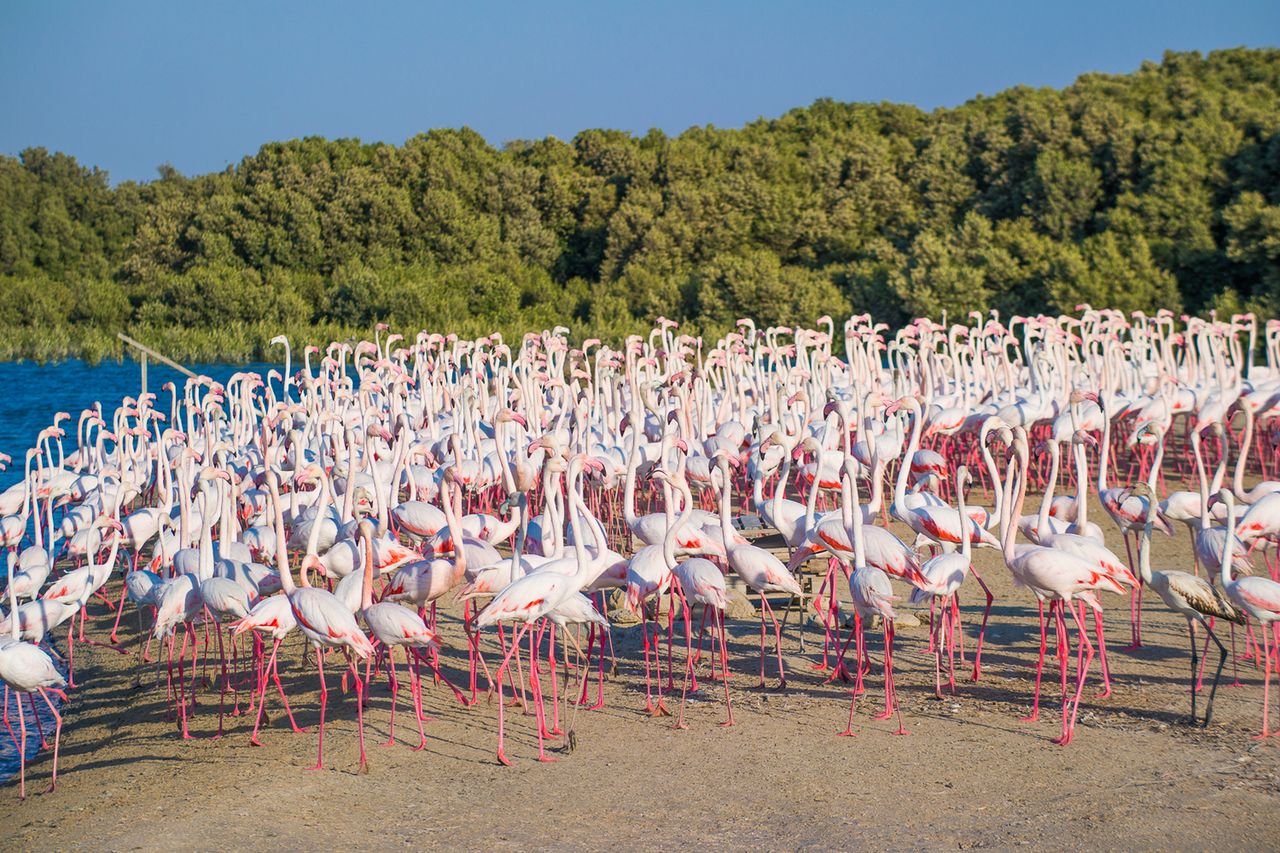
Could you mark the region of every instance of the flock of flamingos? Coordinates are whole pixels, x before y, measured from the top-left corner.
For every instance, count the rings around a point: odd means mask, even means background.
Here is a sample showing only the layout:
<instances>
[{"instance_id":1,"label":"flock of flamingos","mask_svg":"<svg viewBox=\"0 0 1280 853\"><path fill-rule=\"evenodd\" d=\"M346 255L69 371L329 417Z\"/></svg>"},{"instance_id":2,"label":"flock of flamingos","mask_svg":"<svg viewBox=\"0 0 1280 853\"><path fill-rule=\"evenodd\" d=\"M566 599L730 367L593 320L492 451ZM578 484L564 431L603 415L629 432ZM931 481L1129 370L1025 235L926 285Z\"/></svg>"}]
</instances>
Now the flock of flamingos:
<instances>
[{"instance_id":1,"label":"flock of flamingos","mask_svg":"<svg viewBox=\"0 0 1280 853\"><path fill-rule=\"evenodd\" d=\"M647 711L664 715L704 679L733 725L726 613L748 588L759 609L759 685L786 686L781 633L796 606L824 632L820 670L849 685L848 735L867 684L883 683L882 717L904 727L894 685L894 620L907 604L927 609L936 691L955 690L957 659L967 668L958 592L968 583L985 602L967 677L980 680L982 648L993 596L971 561L974 548L998 549L1018 591L1039 608L1040 649L1029 692L1037 716L1046 652L1059 669L1062 745L1072 741L1082 691L1096 660L1104 696L1110 688L1103 604L1129 611L1129 649L1142 645L1141 597L1153 595L1188 621L1192 723L1208 659L1215 663L1201 724L1207 725L1230 643L1264 668L1261 736L1268 732L1269 680L1278 663L1280 483L1265 478L1278 461L1270 427L1280 410L1280 321L1133 315L1081 306L1074 315L1025 317L972 314L961 324L918 320L893 334L864 315L810 329L758 328L747 319L713 345L665 321L616 350L590 339L575 347L562 327L513 342L420 333L412 343L380 326L374 340L306 348L299 370L283 337L284 372L238 373L223 385L203 377L106 408L58 414L25 455L23 480L0 495L0 536L8 554L7 615L0 626L0 677L6 685L5 725L16 746L51 720L55 784L63 703L75 685L77 644L104 645L155 663L172 721L184 739L199 691L218 692L218 734L245 694L256 745L266 703L278 703L299 733L277 668L283 640L298 630L320 679L317 769L323 766L328 672L357 693L360 769L365 769L364 716L372 682L388 679L392 738L402 682L424 747L424 684L467 706L496 692L497 757L502 763L509 700L533 717L540 760L580 710L603 707L607 658L617 667L610 622L627 613L642 627ZM1151 567L1152 532L1180 536L1183 525L1192 545L1174 568ZM442 643L466 650L467 670L452 683L439 664ZM86 607L111 608L110 636L86 635ZM119 646L118 631L128 609L139 626L138 650ZM437 605L462 601L462 619L437 620ZM1115 525L1126 553L1107 548L1103 529ZM913 531L911 542L889 531L890 517ZM846 619L837 585L846 584L853 611ZM1164 475L1197 485L1171 492Z\"/></svg>"}]
</instances>

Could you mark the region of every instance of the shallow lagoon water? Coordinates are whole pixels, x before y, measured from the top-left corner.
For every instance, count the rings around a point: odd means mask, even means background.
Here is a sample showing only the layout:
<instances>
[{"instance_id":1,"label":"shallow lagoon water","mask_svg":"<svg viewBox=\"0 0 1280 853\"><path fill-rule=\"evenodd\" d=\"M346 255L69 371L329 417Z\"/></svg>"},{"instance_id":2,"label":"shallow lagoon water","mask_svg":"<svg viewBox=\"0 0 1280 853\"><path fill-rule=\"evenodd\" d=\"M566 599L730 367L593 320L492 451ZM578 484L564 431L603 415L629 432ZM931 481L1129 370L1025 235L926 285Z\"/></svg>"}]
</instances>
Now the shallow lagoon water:
<instances>
[{"instance_id":1,"label":"shallow lagoon water","mask_svg":"<svg viewBox=\"0 0 1280 853\"><path fill-rule=\"evenodd\" d=\"M8 471L0 472L0 491L21 480L23 457L41 429L51 424L55 413L62 410L71 414L72 419L61 424L68 434L63 440L66 453L74 451L76 444L75 432L80 412L97 400L103 403L104 413L110 413L125 396L136 397L140 391L140 365L134 361L104 361L96 365L77 360L42 365L31 362L0 363L0 451L12 456L15 461ZM187 377L168 367L152 363L148 367L148 390L156 395L155 408L167 414L170 408L169 393L160 390L165 382L174 381L180 390ZM264 374L272 368L282 370L283 364L257 363L246 365L216 364L187 365L193 371L224 383L235 372L248 370Z\"/></svg>"}]
</instances>

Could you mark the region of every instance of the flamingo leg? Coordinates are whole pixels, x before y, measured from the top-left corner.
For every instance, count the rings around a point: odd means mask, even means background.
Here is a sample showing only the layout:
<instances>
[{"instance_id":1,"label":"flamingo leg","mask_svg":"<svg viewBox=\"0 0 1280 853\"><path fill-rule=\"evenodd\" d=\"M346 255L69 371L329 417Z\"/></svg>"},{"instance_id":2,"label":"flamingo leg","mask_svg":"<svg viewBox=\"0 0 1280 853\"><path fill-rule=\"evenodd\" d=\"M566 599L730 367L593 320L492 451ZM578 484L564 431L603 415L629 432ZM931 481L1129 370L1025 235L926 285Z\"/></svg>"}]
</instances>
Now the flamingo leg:
<instances>
[{"instance_id":1,"label":"flamingo leg","mask_svg":"<svg viewBox=\"0 0 1280 853\"><path fill-rule=\"evenodd\" d=\"M218 730L210 739L220 739L224 733L223 729L225 697L228 687L228 677L225 652L223 642L223 633L221 624L217 624L216 630L218 645L218 651L220 663L221 685L219 697L219 713Z\"/></svg>"},{"instance_id":2,"label":"flamingo leg","mask_svg":"<svg viewBox=\"0 0 1280 853\"><path fill-rule=\"evenodd\" d=\"M52 764L52 775L50 785L46 792L51 793L56 789L58 762L60 747L60 736L63 723L63 718L51 701L45 688L39 688L38 691L48 707L55 720L55 733ZM63 701L67 700L66 694L62 691L55 688L48 688L60 696Z\"/></svg>"},{"instance_id":3,"label":"flamingo leg","mask_svg":"<svg viewBox=\"0 0 1280 853\"><path fill-rule=\"evenodd\" d=\"M533 631L528 632L529 640L530 672L530 686L535 708L537 732L539 748L538 762L553 762L559 759L545 755L545 710L538 672L536 635Z\"/></svg>"},{"instance_id":4,"label":"flamingo leg","mask_svg":"<svg viewBox=\"0 0 1280 853\"><path fill-rule=\"evenodd\" d=\"M1269 698L1271 675L1271 646L1267 631L1263 630L1263 641L1265 661L1263 684L1264 684L1262 715L1262 729L1260 734L1253 736L1253 740L1259 740L1269 736L1268 728ZM19 702L19 711L21 707Z\"/></svg>"},{"instance_id":5,"label":"flamingo leg","mask_svg":"<svg viewBox=\"0 0 1280 853\"><path fill-rule=\"evenodd\" d=\"M1040 645L1038 661L1036 669L1033 708L1030 714L1021 718L1020 722L1033 722L1038 720L1040 694L1044 662L1047 649L1047 629L1044 611L1044 603L1041 599L1038 603L1040 635Z\"/></svg>"},{"instance_id":6,"label":"flamingo leg","mask_svg":"<svg viewBox=\"0 0 1280 853\"><path fill-rule=\"evenodd\" d=\"M412 748L415 752L426 748L427 742L424 727L425 721L422 702L422 686L419 665L419 659L416 655L410 662L408 651L406 651L406 667L410 673L412 698L414 703L415 715L420 738L418 745Z\"/></svg>"},{"instance_id":7,"label":"flamingo leg","mask_svg":"<svg viewBox=\"0 0 1280 853\"><path fill-rule=\"evenodd\" d=\"M394 647L387 649L388 658L387 673L388 683L392 694L391 701L391 710L388 737L381 745L385 747L394 745L394 724L399 688L399 684L396 671L395 650ZM409 653L406 651L406 659Z\"/></svg>"},{"instance_id":8,"label":"flamingo leg","mask_svg":"<svg viewBox=\"0 0 1280 853\"><path fill-rule=\"evenodd\" d=\"M14 690L19 720L19 729L18 750L20 765L20 786L19 801L25 800L25 775L26 729L25 716L20 695ZM1264 706L1264 721L1265 719L1265 704Z\"/></svg>"},{"instance_id":9,"label":"flamingo leg","mask_svg":"<svg viewBox=\"0 0 1280 853\"><path fill-rule=\"evenodd\" d=\"M320 688L320 694L321 704L319 724L319 742L317 763L310 769L317 770L323 769L323 755L324 725L327 707L327 700L328 692L325 680L323 664L324 652L318 646L315 650L318 676Z\"/></svg>"},{"instance_id":10,"label":"flamingo leg","mask_svg":"<svg viewBox=\"0 0 1280 853\"><path fill-rule=\"evenodd\" d=\"M775 649L779 672L780 679L776 689L783 690L786 688L786 679L785 670L781 653L781 628L772 608L766 597L762 595L761 599L762 603L770 618L774 626L775 640Z\"/></svg>"},{"instance_id":11,"label":"flamingo leg","mask_svg":"<svg viewBox=\"0 0 1280 853\"><path fill-rule=\"evenodd\" d=\"M1095 696L1100 699L1110 697L1112 693L1109 667L1107 659L1104 630L1104 617L1101 609L1093 610L1093 615L1098 645L1098 653L1104 684L1104 689ZM1085 605L1082 601L1081 605L1082 617Z\"/></svg>"},{"instance_id":12,"label":"flamingo leg","mask_svg":"<svg viewBox=\"0 0 1280 853\"><path fill-rule=\"evenodd\" d=\"M980 671L981 657L986 628L993 604L994 596L985 582L975 568L971 567L970 571L981 587L986 597L982 620L974 656L974 663L970 681L977 682L980 677Z\"/></svg>"},{"instance_id":13,"label":"flamingo leg","mask_svg":"<svg viewBox=\"0 0 1280 853\"><path fill-rule=\"evenodd\" d=\"M729 688L729 672L727 664L727 643L725 634L724 611L715 609L715 618L718 622L720 642L720 660L722 679L724 689L726 706L728 718L721 726L733 726L734 724Z\"/></svg>"},{"instance_id":14,"label":"flamingo leg","mask_svg":"<svg viewBox=\"0 0 1280 853\"><path fill-rule=\"evenodd\" d=\"M521 637L530 627L526 625L518 629L513 636L513 641L507 650L502 664L498 668L495 680L498 697L499 718L498 725L498 745L496 755L499 762L504 765L511 766L511 761L506 757L504 748L505 718L504 708L505 702L502 691L503 679L512 656L520 646Z\"/></svg>"},{"instance_id":15,"label":"flamingo leg","mask_svg":"<svg viewBox=\"0 0 1280 853\"><path fill-rule=\"evenodd\" d=\"M896 691L896 683L893 676L893 645L895 633L895 628L893 620L885 620L885 654L887 659L888 691L891 695L894 708L896 712L899 725L897 730L892 734L899 735L907 735L911 733L905 729L902 717L901 706L897 700Z\"/></svg>"},{"instance_id":16,"label":"flamingo leg","mask_svg":"<svg viewBox=\"0 0 1280 853\"><path fill-rule=\"evenodd\" d=\"M121 617L123 613L123 606L127 591L127 584L122 584L120 598L116 607L116 619L111 633L109 637L111 643L114 644L118 643L118 639L117 634ZM135 557L135 570L136 568L136 555Z\"/></svg>"},{"instance_id":17,"label":"flamingo leg","mask_svg":"<svg viewBox=\"0 0 1280 853\"><path fill-rule=\"evenodd\" d=\"M1074 735L1074 730L1078 713L1078 708L1089 667L1094 656L1093 648L1089 641L1087 629L1084 622L1079 613L1073 606L1068 606L1077 627L1078 648L1077 663L1077 680L1075 693L1070 702L1070 718L1066 717L1067 703L1064 703L1064 731L1061 744L1065 746L1070 743Z\"/></svg>"},{"instance_id":18,"label":"flamingo leg","mask_svg":"<svg viewBox=\"0 0 1280 853\"><path fill-rule=\"evenodd\" d=\"M682 617L684 622L686 638L686 656L680 708L677 719L672 727L684 730L687 726L684 721L684 715L692 670L694 665L691 631L691 621L689 617L688 604L681 591L680 596L682 604Z\"/></svg>"}]
</instances>

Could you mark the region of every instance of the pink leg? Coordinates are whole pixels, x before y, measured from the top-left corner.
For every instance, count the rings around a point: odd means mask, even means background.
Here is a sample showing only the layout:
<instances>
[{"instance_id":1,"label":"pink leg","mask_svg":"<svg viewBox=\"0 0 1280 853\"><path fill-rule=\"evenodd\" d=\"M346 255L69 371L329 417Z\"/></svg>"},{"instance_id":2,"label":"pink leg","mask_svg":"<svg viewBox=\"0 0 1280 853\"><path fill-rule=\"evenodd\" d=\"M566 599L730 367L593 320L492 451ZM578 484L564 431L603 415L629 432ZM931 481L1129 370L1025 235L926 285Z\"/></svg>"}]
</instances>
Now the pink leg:
<instances>
[{"instance_id":1,"label":"pink leg","mask_svg":"<svg viewBox=\"0 0 1280 853\"><path fill-rule=\"evenodd\" d=\"M55 720L55 734L52 764L52 777L47 793L53 792L56 788L58 761L60 746L60 735L63 722L62 717L52 703L48 696L45 688L39 688L39 693L47 705ZM67 698L65 693L55 688L48 688L56 693L66 702Z\"/></svg>"},{"instance_id":2,"label":"pink leg","mask_svg":"<svg viewBox=\"0 0 1280 853\"><path fill-rule=\"evenodd\" d=\"M281 640L275 639L270 658L270 664L260 666L258 681L258 709L255 720L255 724L250 739L251 744L258 746L262 745L258 737L265 704L265 694L268 682L268 670L274 665L278 648Z\"/></svg>"},{"instance_id":3,"label":"pink leg","mask_svg":"<svg viewBox=\"0 0 1280 853\"><path fill-rule=\"evenodd\" d=\"M290 706L282 686L278 672L278 662L273 649L273 654L270 669L273 681L276 687L292 729L296 733L305 733L309 732L309 728L298 726L292 714ZM279 641L276 641L276 649L279 645Z\"/></svg>"},{"instance_id":4,"label":"pink leg","mask_svg":"<svg viewBox=\"0 0 1280 853\"><path fill-rule=\"evenodd\" d=\"M391 704L391 710L388 739L381 746L394 746L394 723L399 687L396 671L396 663L394 655L394 648L389 648L387 652L389 657L387 668L388 681L392 695Z\"/></svg>"},{"instance_id":5,"label":"pink leg","mask_svg":"<svg viewBox=\"0 0 1280 853\"><path fill-rule=\"evenodd\" d=\"M557 668L555 656L555 625L551 624L549 635L548 652L547 661L549 666L552 689L553 701L552 726L550 730L551 735L559 736L564 734L559 725L559 705L557 679Z\"/></svg>"},{"instance_id":6,"label":"pink leg","mask_svg":"<svg viewBox=\"0 0 1280 853\"><path fill-rule=\"evenodd\" d=\"M22 706L21 697L17 696L16 702L19 719L19 729L18 752L20 764L20 788L19 801L25 800L25 752L26 734L25 713ZM1265 703L1264 705L1264 729L1265 727Z\"/></svg>"},{"instance_id":7,"label":"pink leg","mask_svg":"<svg viewBox=\"0 0 1280 853\"><path fill-rule=\"evenodd\" d=\"M1031 714L1021 718L1021 722L1032 722L1038 720L1038 710L1044 662L1047 649L1047 630L1044 611L1044 601L1038 601L1040 636L1040 646L1038 662L1036 668L1033 707ZM1051 602L1051 612L1054 607Z\"/></svg>"},{"instance_id":8,"label":"pink leg","mask_svg":"<svg viewBox=\"0 0 1280 853\"><path fill-rule=\"evenodd\" d=\"M123 606L127 590L127 585L122 584L121 595L116 607L117 613L113 628L109 638L111 643L118 643L117 633L123 611Z\"/></svg>"},{"instance_id":9,"label":"pink leg","mask_svg":"<svg viewBox=\"0 0 1280 853\"><path fill-rule=\"evenodd\" d=\"M318 647L315 650L320 690L321 707L319 725L319 742L317 763L310 770L323 770L323 753L324 725L327 707L327 686L325 682L323 664L324 650Z\"/></svg>"},{"instance_id":10,"label":"pink leg","mask_svg":"<svg viewBox=\"0 0 1280 853\"><path fill-rule=\"evenodd\" d=\"M893 620L886 620L885 654L888 661L887 671L888 677L888 689L892 697L892 703L896 712L899 724L898 729L892 734L899 735L907 735L911 733L905 729L902 717L901 708L896 696L896 683L893 676L893 644L895 632Z\"/></svg>"},{"instance_id":11,"label":"pink leg","mask_svg":"<svg viewBox=\"0 0 1280 853\"><path fill-rule=\"evenodd\" d=\"M723 611L715 610L715 618L718 623L720 642L720 663L728 718L721 726L730 726L734 725L729 688L729 673L727 665L727 643L725 634L724 615Z\"/></svg>"},{"instance_id":12,"label":"pink leg","mask_svg":"<svg viewBox=\"0 0 1280 853\"><path fill-rule=\"evenodd\" d=\"M225 696L228 688L228 677L225 652L223 644L223 633L221 624L216 624L215 631L217 636L221 673L221 683L219 702L219 720L217 733L210 739L218 739L222 737L224 732L223 728Z\"/></svg>"},{"instance_id":13,"label":"pink leg","mask_svg":"<svg viewBox=\"0 0 1280 853\"><path fill-rule=\"evenodd\" d=\"M766 597L762 595L761 599L763 606L774 626L775 640L775 649L779 672L780 679L777 689L782 691L786 686L786 679L785 670L781 654L781 644L780 625Z\"/></svg>"},{"instance_id":14,"label":"pink leg","mask_svg":"<svg viewBox=\"0 0 1280 853\"><path fill-rule=\"evenodd\" d=\"M1092 646L1089 642L1087 629L1083 620L1074 607L1070 607L1078 632L1078 644L1079 650L1077 666L1078 670L1075 694L1070 704L1070 719L1064 721L1066 727L1061 745L1066 745L1072 740L1078 714L1078 708L1087 674L1094 655Z\"/></svg>"},{"instance_id":15,"label":"pink leg","mask_svg":"<svg viewBox=\"0 0 1280 853\"><path fill-rule=\"evenodd\" d=\"M350 668L357 696L358 737L359 749L359 756L357 773L368 773L368 768L363 729L363 716L365 683L360 676L355 661L350 661Z\"/></svg>"},{"instance_id":16,"label":"pink leg","mask_svg":"<svg viewBox=\"0 0 1280 853\"><path fill-rule=\"evenodd\" d=\"M68 685L69 689L75 689L77 686L74 681L74 639L73 635L74 627L74 615L69 624L68 637L67 641L68 649Z\"/></svg>"},{"instance_id":17,"label":"pink leg","mask_svg":"<svg viewBox=\"0 0 1280 853\"><path fill-rule=\"evenodd\" d=\"M525 624L513 634L513 641L507 650L502 664L498 668L495 679L498 696L499 715L498 728L498 746L496 755L499 762L504 765L510 766L511 762L505 755L504 744L505 720L503 690L503 679L512 656L519 649L520 641L524 633L528 630L529 626Z\"/></svg>"},{"instance_id":18,"label":"pink leg","mask_svg":"<svg viewBox=\"0 0 1280 853\"><path fill-rule=\"evenodd\" d=\"M971 573L983 589L986 599L981 626L979 632L974 659L974 664L971 676L971 681L976 682L980 679L980 669L981 657L985 633L994 598L989 588L976 570L971 568Z\"/></svg>"},{"instance_id":19,"label":"pink leg","mask_svg":"<svg viewBox=\"0 0 1280 853\"><path fill-rule=\"evenodd\" d=\"M529 631L530 687L534 702L539 749L538 762L553 762L559 760L545 755L545 712L538 671L538 658L534 632Z\"/></svg>"},{"instance_id":20,"label":"pink leg","mask_svg":"<svg viewBox=\"0 0 1280 853\"><path fill-rule=\"evenodd\" d=\"M184 632L182 648L178 657L178 682L177 686L179 711L182 739L192 739L188 729L185 672L185 653L191 628L187 625ZM194 647L195 638L192 634L190 641ZM191 689L194 691L194 684Z\"/></svg>"},{"instance_id":21,"label":"pink leg","mask_svg":"<svg viewBox=\"0 0 1280 853\"><path fill-rule=\"evenodd\" d=\"M1265 659L1263 684L1264 682L1262 725L1260 734L1253 736L1254 741L1269 737L1269 690L1271 678L1271 648L1268 636L1268 632L1264 629L1261 633L1263 634L1263 651ZM19 702L19 709L21 712L21 706Z\"/></svg>"},{"instance_id":22,"label":"pink leg","mask_svg":"<svg viewBox=\"0 0 1280 853\"><path fill-rule=\"evenodd\" d=\"M1131 627L1132 640L1131 644L1123 649L1126 653L1142 648L1141 637L1140 606L1141 602L1141 579L1137 587L1132 589L1130 593ZM1128 566L1132 572L1134 564L1132 546L1128 531L1124 531L1123 535L1128 559Z\"/></svg>"},{"instance_id":23,"label":"pink leg","mask_svg":"<svg viewBox=\"0 0 1280 853\"><path fill-rule=\"evenodd\" d=\"M681 591L680 597L682 605L682 617L684 622L686 638L686 656L680 709L673 727L679 729L684 729L688 726L684 721L684 715L692 670L694 665L691 631L691 622L689 615L688 604Z\"/></svg>"},{"instance_id":24,"label":"pink leg","mask_svg":"<svg viewBox=\"0 0 1280 853\"><path fill-rule=\"evenodd\" d=\"M420 737L418 745L412 748L415 752L426 748L427 742L424 728L425 718L422 706L422 691L421 678L418 657L411 660L407 658L406 665L410 675L411 694L413 699L416 719Z\"/></svg>"},{"instance_id":25,"label":"pink leg","mask_svg":"<svg viewBox=\"0 0 1280 853\"><path fill-rule=\"evenodd\" d=\"M1095 696L1100 699L1109 697L1112 693L1108 663L1106 653L1104 630L1104 618L1101 610L1093 610L1098 646L1098 654L1104 682L1104 689ZM1082 620L1084 615L1085 603L1081 602Z\"/></svg>"}]
</instances>

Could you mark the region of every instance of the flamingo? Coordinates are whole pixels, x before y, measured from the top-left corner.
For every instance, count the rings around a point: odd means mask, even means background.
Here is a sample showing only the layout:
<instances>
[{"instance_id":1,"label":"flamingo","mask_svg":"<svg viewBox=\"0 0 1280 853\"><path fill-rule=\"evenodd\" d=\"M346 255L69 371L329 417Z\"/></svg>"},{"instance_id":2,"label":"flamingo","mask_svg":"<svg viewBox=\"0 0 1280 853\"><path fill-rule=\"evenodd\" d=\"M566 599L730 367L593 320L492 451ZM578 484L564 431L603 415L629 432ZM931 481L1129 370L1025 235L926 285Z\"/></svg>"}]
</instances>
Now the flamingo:
<instances>
[{"instance_id":1,"label":"flamingo","mask_svg":"<svg viewBox=\"0 0 1280 853\"><path fill-rule=\"evenodd\" d=\"M1124 589L1116 580L1089 561L1072 554L1036 545L1014 547L1016 528L1012 523L1006 523L1003 544L1004 557L1017 585L1029 588L1041 602L1051 601L1051 613L1056 607L1059 638L1067 633L1062 613L1063 608L1068 610L1076 624L1079 652L1075 693L1070 697L1064 688L1062 716L1062 734L1055 742L1064 746L1070 743L1073 737L1079 702L1093 653L1081 615L1071 603L1077 599L1096 611L1101 611L1096 595L1100 589L1123 593ZM1018 482L1016 504L1006 498L1006 512L1009 518L1020 517L1027 490L1027 444L1025 431L1018 426L1014 431L1014 445L1018 466L1014 474ZM1036 705L1038 709L1039 669L1036 678ZM1042 620L1042 650L1045 644Z\"/></svg>"},{"instance_id":2,"label":"flamingo","mask_svg":"<svg viewBox=\"0 0 1280 853\"><path fill-rule=\"evenodd\" d=\"M900 707L897 703L893 675L892 651L894 632L893 625L896 615L892 605L896 599L887 575L878 568L868 565L862 535L865 528L858 504L858 486L854 459L846 458L841 474L849 485L849 499L852 505L851 522L848 537L853 544L853 570L849 578L849 588L857 619L853 632L858 639L857 664L859 685L852 690L848 723L841 736L854 736L853 723L861 677L864 652L862 622L877 616L882 620L884 639L884 677L885 711L876 718L885 720L896 711L899 725L895 733L899 735L909 734L903 724Z\"/></svg>"},{"instance_id":3,"label":"flamingo","mask_svg":"<svg viewBox=\"0 0 1280 853\"><path fill-rule=\"evenodd\" d=\"M909 600L911 604L921 604L928 598L940 599L941 607L938 620L932 620L933 642L935 656L935 695L941 699L941 663L945 644L949 651L949 681L951 692L955 692L952 612L955 605L955 595L972 569L971 539L963 536L959 552L942 552L921 565L920 573L928 582L928 586L916 587ZM969 482L968 468L962 465L957 469L955 483L959 515L966 518L965 491ZM866 603L873 605L879 600L865 599Z\"/></svg>"},{"instance_id":4,"label":"flamingo","mask_svg":"<svg viewBox=\"0 0 1280 853\"><path fill-rule=\"evenodd\" d=\"M324 726L328 692L325 684L322 649L337 649L363 660L373 653L373 645L360 629L353 615L331 592L314 587L295 587L288 561L283 516L283 503L280 497L278 476L272 471L267 473L267 484L275 509L277 559L282 585L298 628L315 648L321 700L317 762L311 769L323 769ZM358 772L367 772L367 758L364 747L363 726L363 684L353 663L351 667L357 693L359 744Z\"/></svg>"},{"instance_id":5,"label":"flamingo","mask_svg":"<svg viewBox=\"0 0 1280 853\"><path fill-rule=\"evenodd\" d=\"M779 675L778 690L785 689L786 677L781 652L781 628L767 598L768 594L784 593L794 597L804 597L799 583L785 565L768 551L752 545L733 542L730 518L730 477L728 452L722 451L715 456L721 476L720 503L720 521L727 552L726 558L729 568L759 595L761 604L760 687L765 687L765 642L766 630L765 615L769 616L774 626L775 644Z\"/></svg>"},{"instance_id":6,"label":"flamingo","mask_svg":"<svg viewBox=\"0 0 1280 853\"><path fill-rule=\"evenodd\" d=\"M1147 483L1139 482L1130 488L1147 501L1148 520L1140 542L1139 555L1139 570L1144 584L1155 591L1169 609L1187 619L1191 650L1191 722L1194 726L1198 721L1196 702L1198 670L1195 629L1198 623L1219 648L1220 656L1207 703L1202 727L1207 727L1211 719L1215 694L1227 656L1226 648L1213 631L1208 618L1220 618L1238 624L1244 624L1244 615L1226 599L1205 579L1189 573L1173 570L1152 570L1150 563L1151 537L1157 502L1153 490Z\"/></svg>"},{"instance_id":7,"label":"flamingo","mask_svg":"<svg viewBox=\"0 0 1280 853\"><path fill-rule=\"evenodd\" d=\"M249 613L233 627L233 636L237 636L249 630L264 636L273 642L270 658L259 672L257 696L258 709L250 742L256 746L261 746L258 735L263 716L268 677L273 680L294 733L306 733L308 729L297 726L279 677L277 662L277 655L281 643L297 626L288 597L283 591L257 601Z\"/></svg>"},{"instance_id":8,"label":"flamingo","mask_svg":"<svg viewBox=\"0 0 1280 853\"><path fill-rule=\"evenodd\" d=\"M497 594L475 617L477 631L501 621L520 622L521 626L515 634L504 660L493 677L498 692L499 718L497 760L504 765L511 764L504 751L504 702L502 694L503 677L513 653L517 653L523 636L529 633L531 678L538 720L539 761L547 762L557 760L545 754L543 730L544 720L538 682L531 627L582 588L590 570L578 513L571 509L569 517L573 531L574 555L514 580ZM575 454L569 462L570 479L584 466L594 463L583 454Z\"/></svg>"},{"instance_id":9,"label":"flamingo","mask_svg":"<svg viewBox=\"0 0 1280 853\"><path fill-rule=\"evenodd\" d=\"M1268 733L1269 690L1273 665L1273 654L1280 656L1280 638L1273 642L1273 627L1280 618L1280 583L1266 578L1248 576L1232 578L1233 561L1231 545L1232 537L1228 536L1224 540L1220 562L1220 582L1226 598L1237 608L1258 622L1263 639L1264 653L1264 679L1262 730L1254 739L1280 735L1280 730ZM1236 520L1236 499L1230 490L1223 490L1219 494L1227 508L1227 531L1234 529Z\"/></svg>"},{"instance_id":10,"label":"flamingo","mask_svg":"<svg viewBox=\"0 0 1280 853\"><path fill-rule=\"evenodd\" d=\"M374 565L373 546L373 525L364 519L358 529L365 548L362 594L361 615L373 636L388 651L388 678L392 689L391 720L386 745L394 744L394 720L399 686L396 674L395 649L405 649L406 667L411 675L411 688L420 739L415 751L425 748L427 740L424 732L420 681L415 663L411 662L410 655L420 659L422 650L439 650L440 641L418 614L400 605L390 602L373 603L372 592Z\"/></svg>"},{"instance_id":11,"label":"flamingo","mask_svg":"<svg viewBox=\"0 0 1280 853\"><path fill-rule=\"evenodd\" d=\"M9 690L27 694L38 693L47 706L55 721L55 732L51 780L48 792L56 790L57 773L62 717L48 696L51 691L65 702L68 698L62 688L68 684L57 670L48 654L37 646L20 639L18 619L10 619L8 641L0 643L0 680L6 684L5 702L7 707ZM19 800L25 800L26 727L24 711L20 697L16 703L19 720L18 752L20 765L20 781ZM7 557L7 566L10 612L16 611L17 601L12 581L15 558L11 551Z\"/></svg>"}]
</instances>

